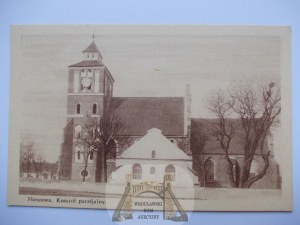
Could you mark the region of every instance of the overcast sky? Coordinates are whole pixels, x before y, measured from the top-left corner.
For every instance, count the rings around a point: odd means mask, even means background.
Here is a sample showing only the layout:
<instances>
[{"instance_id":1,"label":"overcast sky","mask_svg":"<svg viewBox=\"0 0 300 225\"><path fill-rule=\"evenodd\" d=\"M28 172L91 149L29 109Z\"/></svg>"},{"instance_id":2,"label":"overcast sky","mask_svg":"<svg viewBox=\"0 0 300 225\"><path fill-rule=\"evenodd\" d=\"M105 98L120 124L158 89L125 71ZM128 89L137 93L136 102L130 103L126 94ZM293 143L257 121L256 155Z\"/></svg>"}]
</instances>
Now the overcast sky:
<instances>
[{"instance_id":1,"label":"overcast sky","mask_svg":"<svg viewBox=\"0 0 300 225\"><path fill-rule=\"evenodd\" d=\"M192 117L212 117L203 104L211 91L221 88L227 88L238 82L257 84L273 81L277 82L280 78L280 38L273 36L268 36L198 35L159 34L153 35L116 35L99 33L95 32L95 41L103 57L103 62L108 68L115 80L114 87L114 96L184 96L184 90L185 84L191 84L192 102ZM59 155L63 129L66 124L67 88L68 66L83 60L82 51L92 42L92 34L30 35L26 34L21 36L21 47L18 51L19 57L17 64L21 73L15 75L17 83L11 86L14 92L18 93L22 103L16 107L21 116L20 125L24 131L32 134L44 158L49 161L56 161Z\"/></svg>"}]
</instances>

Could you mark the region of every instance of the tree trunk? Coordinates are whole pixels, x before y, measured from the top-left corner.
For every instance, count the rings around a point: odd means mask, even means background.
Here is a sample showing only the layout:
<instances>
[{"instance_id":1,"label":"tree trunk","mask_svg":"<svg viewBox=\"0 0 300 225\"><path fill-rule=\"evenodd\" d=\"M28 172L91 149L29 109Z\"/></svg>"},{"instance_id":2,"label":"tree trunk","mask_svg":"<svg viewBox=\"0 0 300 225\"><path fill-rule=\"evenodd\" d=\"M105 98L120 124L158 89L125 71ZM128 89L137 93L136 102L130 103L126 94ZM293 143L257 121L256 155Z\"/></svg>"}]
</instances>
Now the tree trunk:
<instances>
[{"instance_id":1,"label":"tree trunk","mask_svg":"<svg viewBox=\"0 0 300 225\"><path fill-rule=\"evenodd\" d=\"M102 166L101 157L101 153L99 152L97 152L96 165L96 174L95 181L97 182L101 182L102 178L102 168L101 164Z\"/></svg>"},{"instance_id":2,"label":"tree trunk","mask_svg":"<svg viewBox=\"0 0 300 225\"><path fill-rule=\"evenodd\" d=\"M205 187L206 185L205 179L205 175L204 168L201 166L203 165L199 166L202 168L199 168L199 172L198 176L199 180L198 178L200 186L201 187Z\"/></svg>"},{"instance_id":3,"label":"tree trunk","mask_svg":"<svg viewBox=\"0 0 300 225\"><path fill-rule=\"evenodd\" d=\"M104 182L107 183L107 161L105 156L104 159Z\"/></svg>"},{"instance_id":4,"label":"tree trunk","mask_svg":"<svg viewBox=\"0 0 300 225\"><path fill-rule=\"evenodd\" d=\"M86 161L85 159L84 172L82 181L85 182L86 174L86 173L88 162L89 155L88 154Z\"/></svg>"},{"instance_id":5,"label":"tree trunk","mask_svg":"<svg viewBox=\"0 0 300 225\"><path fill-rule=\"evenodd\" d=\"M106 182L106 159L104 151L100 153L100 169L101 167L100 176L100 182L102 183Z\"/></svg>"},{"instance_id":6,"label":"tree trunk","mask_svg":"<svg viewBox=\"0 0 300 225\"><path fill-rule=\"evenodd\" d=\"M269 166L269 162L270 150L266 155L262 155L262 157L264 161L264 166L262 170L257 175L251 179L249 179L245 182L245 186L246 188L250 188L252 185L254 183L263 177L266 173Z\"/></svg>"}]
</instances>

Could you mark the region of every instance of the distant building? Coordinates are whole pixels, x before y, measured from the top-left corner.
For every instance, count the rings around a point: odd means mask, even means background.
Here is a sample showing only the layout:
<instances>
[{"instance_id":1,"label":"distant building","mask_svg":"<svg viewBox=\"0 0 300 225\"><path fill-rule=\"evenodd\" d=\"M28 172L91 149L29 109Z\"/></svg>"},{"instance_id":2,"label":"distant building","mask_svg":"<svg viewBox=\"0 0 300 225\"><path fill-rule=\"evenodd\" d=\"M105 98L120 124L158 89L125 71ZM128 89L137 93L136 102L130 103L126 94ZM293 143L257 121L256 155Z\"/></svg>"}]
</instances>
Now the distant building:
<instances>
[{"instance_id":1,"label":"distant building","mask_svg":"<svg viewBox=\"0 0 300 225\"><path fill-rule=\"evenodd\" d=\"M40 179L45 180L57 179L58 163L50 163L43 161L45 162L37 162L33 160L34 161L30 160L32 161L22 162L20 164L20 177L27 178L36 178Z\"/></svg>"},{"instance_id":2,"label":"distant building","mask_svg":"<svg viewBox=\"0 0 300 225\"><path fill-rule=\"evenodd\" d=\"M127 174L131 174L134 182L163 182L165 173L172 176L172 184L175 186L193 186L197 180L192 171L192 158L184 152L174 143L170 142L170 140L163 135L160 130L156 128L148 130L147 134L134 143L134 144L124 151L116 160L116 168L111 177L110 183L119 183L123 184Z\"/></svg>"}]
</instances>

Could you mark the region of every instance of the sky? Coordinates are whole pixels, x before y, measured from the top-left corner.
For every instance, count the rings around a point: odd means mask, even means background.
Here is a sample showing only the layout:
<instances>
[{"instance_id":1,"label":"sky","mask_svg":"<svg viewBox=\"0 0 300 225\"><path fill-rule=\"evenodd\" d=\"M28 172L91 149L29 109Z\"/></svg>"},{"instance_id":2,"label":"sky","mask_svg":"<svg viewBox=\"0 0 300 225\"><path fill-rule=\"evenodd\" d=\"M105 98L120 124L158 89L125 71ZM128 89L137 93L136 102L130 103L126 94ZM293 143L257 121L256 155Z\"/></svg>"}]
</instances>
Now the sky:
<instances>
[{"instance_id":1,"label":"sky","mask_svg":"<svg viewBox=\"0 0 300 225\"><path fill-rule=\"evenodd\" d=\"M277 36L255 35L206 35L194 33L188 34L177 32L143 32L140 28L133 32L121 32L117 34L100 29L87 30L76 28L69 32L45 32L30 33L26 32L17 39L20 44L16 55L12 58L13 64L18 67L18 73L11 73L14 78L10 88L19 99L18 104L12 101L13 107L20 115L19 121L22 132L31 134L41 155L48 161L55 162L58 158L62 141L63 129L66 124L68 66L83 60L82 51L91 43L93 32L95 36L95 41L103 57L103 62L111 73L115 80L113 96L184 96L186 83L191 85L192 103L192 117L208 118L213 116L206 108L205 101L212 92L221 88L229 88L238 83L250 83L256 85L272 81L280 82L280 40Z\"/></svg>"}]
</instances>

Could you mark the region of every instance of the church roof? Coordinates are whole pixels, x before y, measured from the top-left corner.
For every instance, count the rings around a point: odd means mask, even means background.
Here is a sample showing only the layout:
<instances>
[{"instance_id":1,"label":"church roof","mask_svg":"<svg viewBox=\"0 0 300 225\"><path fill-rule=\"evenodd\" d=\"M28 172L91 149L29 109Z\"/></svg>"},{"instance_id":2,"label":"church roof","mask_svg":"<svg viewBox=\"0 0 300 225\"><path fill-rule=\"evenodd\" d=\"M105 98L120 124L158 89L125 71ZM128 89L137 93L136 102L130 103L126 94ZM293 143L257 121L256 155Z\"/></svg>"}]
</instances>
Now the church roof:
<instances>
[{"instance_id":1,"label":"church roof","mask_svg":"<svg viewBox=\"0 0 300 225\"><path fill-rule=\"evenodd\" d=\"M104 64L98 60L84 60L80 62L69 66L70 67L95 67L104 66Z\"/></svg>"},{"instance_id":2,"label":"church roof","mask_svg":"<svg viewBox=\"0 0 300 225\"><path fill-rule=\"evenodd\" d=\"M83 53L88 52L99 52L100 53L94 41L94 39L91 44L83 51Z\"/></svg>"},{"instance_id":3,"label":"church roof","mask_svg":"<svg viewBox=\"0 0 300 225\"><path fill-rule=\"evenodd\" d=\"M114 97L113 101L116 106L115 109L116 114L122 119L126 125L126 135L140 136L145 135L149 129L155 127L161 130L163 135L170 136L184 136L184 98L180 97Z\"/></svg>"}]
</instances>

